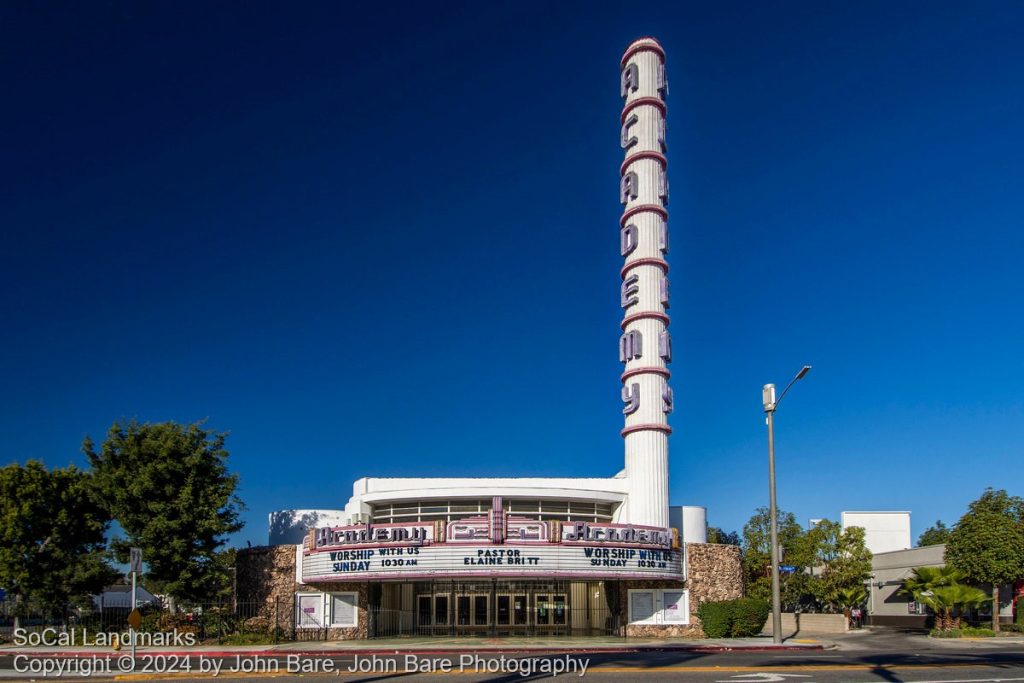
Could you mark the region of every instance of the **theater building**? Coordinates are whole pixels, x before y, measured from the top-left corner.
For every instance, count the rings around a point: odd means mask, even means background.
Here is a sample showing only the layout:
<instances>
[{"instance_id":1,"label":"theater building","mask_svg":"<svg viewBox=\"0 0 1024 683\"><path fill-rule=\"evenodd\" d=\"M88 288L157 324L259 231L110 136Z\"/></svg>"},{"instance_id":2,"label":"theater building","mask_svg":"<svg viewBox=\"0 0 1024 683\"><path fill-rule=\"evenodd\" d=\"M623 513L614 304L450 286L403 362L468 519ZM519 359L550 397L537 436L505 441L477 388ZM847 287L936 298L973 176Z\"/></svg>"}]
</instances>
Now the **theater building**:
<instances>
[{"instance_id":1,"label":"theater building","mask_svg":"<svg viewBox=\"0 0 1024 683\"><path fill-rule=\"evenodd\" d=\"M619 230L622 322L619 349L625 467L613 476L589 478L361 478L343 509L282 511L271 514L271 545L238 553L238 599L265 604L264 615L298 636L337 639L413 634L430 635L703 635L695 611L701 601L740 597L741 575L738 548L707 544L704 507L669 506L668 451L673 394L669 385L672 342L669 327L668 249L668 192L665 124L667 85L663 48L651 37L630 44L620 62L621 134L620 200L623 207Z\"/></svg>"}]
</instances>

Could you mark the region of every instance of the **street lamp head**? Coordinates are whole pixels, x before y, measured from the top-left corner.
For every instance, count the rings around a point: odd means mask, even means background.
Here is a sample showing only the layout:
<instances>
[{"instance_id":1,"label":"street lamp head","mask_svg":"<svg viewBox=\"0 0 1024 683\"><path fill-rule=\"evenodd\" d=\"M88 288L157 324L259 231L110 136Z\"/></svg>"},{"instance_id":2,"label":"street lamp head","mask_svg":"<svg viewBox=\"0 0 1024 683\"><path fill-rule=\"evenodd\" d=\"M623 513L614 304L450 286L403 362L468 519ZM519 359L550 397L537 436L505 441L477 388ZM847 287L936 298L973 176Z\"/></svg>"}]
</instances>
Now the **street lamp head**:
<instances>
[{"instance_id":1,"label":"street lamp head","mask_svg":"<svg viewBox=\"0 0 1024 683\"><path fill-rule=\"evenodd\" d=\"M804 365L797 375L795 379L798 380L802 379L811 369L812 366L808 365Z\"/></svg>"}]
</instances>

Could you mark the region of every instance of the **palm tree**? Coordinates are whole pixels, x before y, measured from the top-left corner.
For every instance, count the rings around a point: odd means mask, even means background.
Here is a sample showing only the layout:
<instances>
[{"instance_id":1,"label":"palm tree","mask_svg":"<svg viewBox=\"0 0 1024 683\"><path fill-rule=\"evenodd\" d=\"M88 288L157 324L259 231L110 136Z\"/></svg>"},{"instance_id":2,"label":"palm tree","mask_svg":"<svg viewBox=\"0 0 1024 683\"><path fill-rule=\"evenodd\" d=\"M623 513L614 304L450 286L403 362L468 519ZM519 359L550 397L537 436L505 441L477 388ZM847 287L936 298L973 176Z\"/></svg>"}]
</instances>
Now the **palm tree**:
<instances>
[{"instance_id":1,"label":"palm tree","mask_svg":"<svg viewBox=\"0 0 1024 683\"><path fill-rule=\"evenodd\" d=\"M936 627L942 630L955 629L960 628L963 609L980 606L988 601L989 597L983 590L960 583L954 583L949 585L937 586L933 590L922 592L917 599L932 608L936 615ZM961 612L955 618L951 615L958 607Z\"/></svg>"},{"instance_id":2,"label":"palm tree","mask_svg":"<svg viewBox=\"0 0 1024 683\"><path fill-rule=\"evenodd\" d=\"M851 610L864 604L868 597L866 589L862 584L838 589L829 596L830 602L843 610L843 613L848 621L850 618Z\"/></svg>"},{"instance_id":3,"label":"palm tree","mask_svg":"<svg viewBox=\"0 0 1024 683\"><path fill-rule=\"evenodd\" d=\"M961 582L964 578L963 574L948 566L939 567L918 567L913 569L911 575L905 578L899 592L913 597L915 601L925 602L919 599L922 593L929 592L940 586L947 586Z\"/></svg>"}]
</instances>

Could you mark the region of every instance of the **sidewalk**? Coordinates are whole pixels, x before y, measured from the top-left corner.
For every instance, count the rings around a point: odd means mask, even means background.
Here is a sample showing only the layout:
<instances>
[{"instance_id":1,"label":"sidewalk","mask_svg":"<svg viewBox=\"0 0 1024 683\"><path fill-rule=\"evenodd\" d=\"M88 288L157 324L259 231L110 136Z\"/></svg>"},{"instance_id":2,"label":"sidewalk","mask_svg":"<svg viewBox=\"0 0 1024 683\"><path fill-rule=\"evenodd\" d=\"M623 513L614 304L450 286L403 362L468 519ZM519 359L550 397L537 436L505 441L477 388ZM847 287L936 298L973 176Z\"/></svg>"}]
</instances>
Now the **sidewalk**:
<instances>
[{"instance_id":1,"label":"sidewalk","mask_svg":"<svg viewBox=\"0 0 1024 683\"><path fill-rule=\"evenodd\" d=\"M817 650L835 647L831 641L807 638L787 640L781 645L774 645L769 637L722 639L686 639L676 638L656 639L609 637L579 638L456 638L420 637L342 641L308 641L290 642L273 645L232 646L211 644L188 647L138 647L136 653L141 655L224 656L237 654L271 656L303 655L316 656L429 653L433 654L486 652L505 653L571 652L576 653L620 653L644 651L691 651L698 652L792 650ZM0 647L0 656L28 655L65 657L122 656L130 651L126 646L116 652L108 647L30 647L7 644Z\"/></svg>"}]
</instances>

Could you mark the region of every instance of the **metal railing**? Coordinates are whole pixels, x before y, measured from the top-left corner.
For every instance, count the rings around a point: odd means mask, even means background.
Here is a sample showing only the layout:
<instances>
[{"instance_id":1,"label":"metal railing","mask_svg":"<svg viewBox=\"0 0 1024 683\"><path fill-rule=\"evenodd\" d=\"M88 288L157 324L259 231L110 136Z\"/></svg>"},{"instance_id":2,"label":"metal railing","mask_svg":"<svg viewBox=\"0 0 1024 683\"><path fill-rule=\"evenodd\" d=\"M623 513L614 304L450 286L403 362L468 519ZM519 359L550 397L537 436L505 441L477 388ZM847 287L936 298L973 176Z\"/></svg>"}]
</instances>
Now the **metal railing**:
<instances>
[{"instance_id":1,"label":"metal railing","mask_svg":"<svg viewBox=\"0 0 1024 683\"><path fill-rule=\"evenodd\" d=\"M255 644L295 639L294 603L282 598L275 601L238 602L234 601L181 605L172 609L163 604L148 604L140 606L141 622L138 632L142 634L179 634L197 642L233 639L243 645L247 639ZM62 634L74 637L76 645L91 644L98 641L109 642L109 638L102 638L100 634L125 633L128 629L129 607L79 608L72 607L56 610L31 603L31 602L0 601L0 642L15 642L16 636L23 640L30 639L39 642L42 637L52 640Z\"/></svg>"},{"instance_id":2,"label":"metal railing","mask_svg":"<svg viewBox=\"0 0 1024 683\"><path fill-rule=\"evenodd\" d=\"M621 633L619 616L611 613L608 609L582 608L567 608L559 610L549 610L542 615L530 613L525 614L455 614L436 622L435 615L425 616L414 611L371 607L368 611L368 636L372 638L387 638L407 636L424 636L535 637L616 635Z\"/></svg>"}]
</instances>

